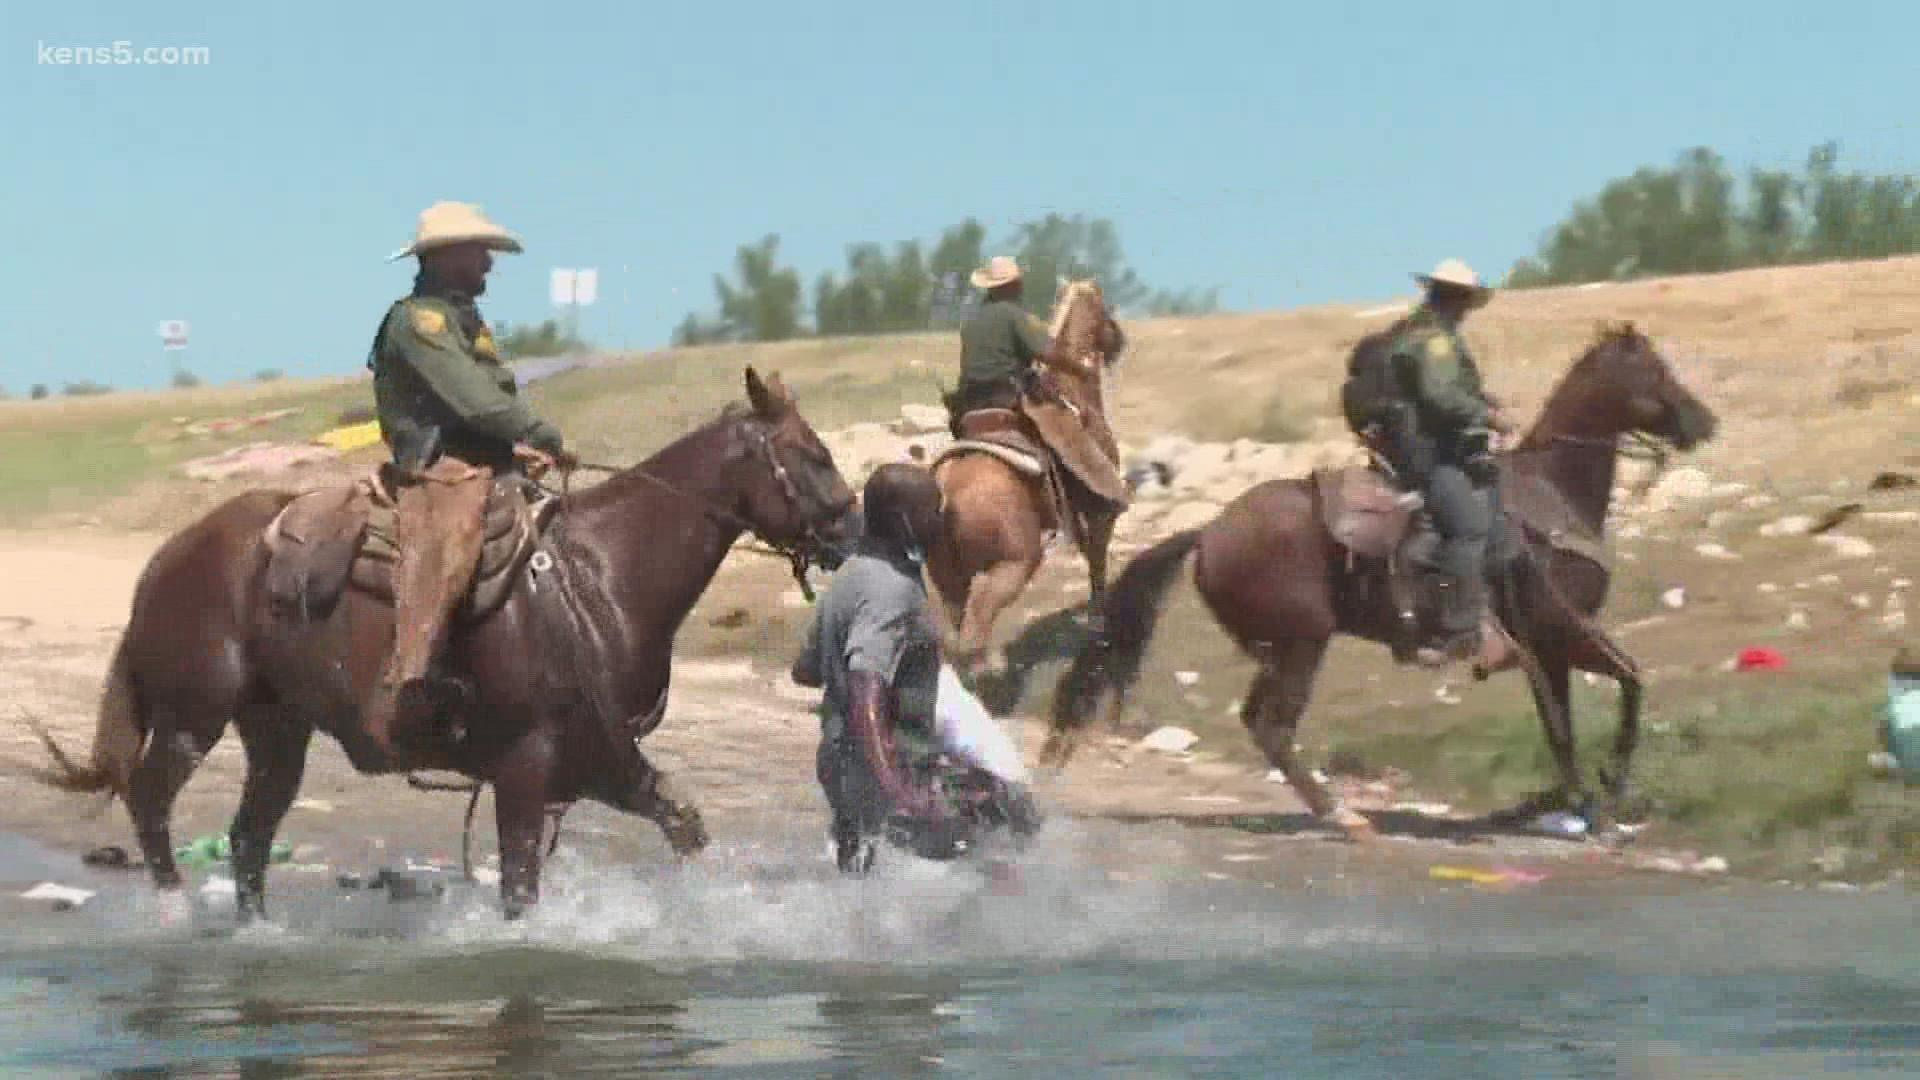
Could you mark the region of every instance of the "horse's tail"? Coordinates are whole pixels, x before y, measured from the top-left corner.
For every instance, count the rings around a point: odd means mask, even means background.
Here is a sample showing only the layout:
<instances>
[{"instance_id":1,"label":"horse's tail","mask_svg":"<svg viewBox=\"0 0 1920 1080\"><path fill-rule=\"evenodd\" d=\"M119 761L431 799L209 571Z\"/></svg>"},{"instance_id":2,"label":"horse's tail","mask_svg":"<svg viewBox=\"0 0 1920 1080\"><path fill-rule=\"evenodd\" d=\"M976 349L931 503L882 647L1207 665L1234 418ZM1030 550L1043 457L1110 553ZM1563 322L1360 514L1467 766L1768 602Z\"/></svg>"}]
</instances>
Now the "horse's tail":
<instances>
[{"instance_id":1,"label":"horse's tail","mask_svg":"<svg viewBox=\"0 0 1920 1080\"><path fill-rule=\"evenodd\" d=\"M1075 735L1089 721L1101 699L1111 692L1116 712L1126 692L1137 680L1166 596L1188 555L1196 548L1203 530L1195 527L1162 540L1130 561L1109 591L1104 613L1106 632L1092 639L1075 657L1056 687L1049 737L1041 759L1050 767L1063 767L1073 752Z\"/></svg>"},{"instance_id":2,"label":"horse's tail","mask_svg":"<svg viewBox=\"0 0 1920 1080\"><path fill-rule=\"evenodd\" d=\"M109 792L111 797L126 799L131 775L142 749L146 735L127 651L127 641L124 637L115 650L96 717L96 729L87 765L77 764L36 720L27 719L52 759L49 766L29 769L30 773L48 785L73 793Z\"/></svg>"}]
</instances>

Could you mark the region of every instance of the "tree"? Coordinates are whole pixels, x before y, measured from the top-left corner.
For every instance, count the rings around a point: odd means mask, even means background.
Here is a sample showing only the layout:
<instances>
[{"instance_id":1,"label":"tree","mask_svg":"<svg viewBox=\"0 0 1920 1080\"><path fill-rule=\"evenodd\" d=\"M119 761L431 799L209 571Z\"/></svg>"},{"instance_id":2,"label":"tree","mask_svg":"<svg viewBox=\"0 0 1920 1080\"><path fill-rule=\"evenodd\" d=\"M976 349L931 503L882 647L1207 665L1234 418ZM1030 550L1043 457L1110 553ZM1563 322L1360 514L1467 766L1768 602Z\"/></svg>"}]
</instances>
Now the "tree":
<instances>
[{"instance_id":1,"label":"tree","mask_svg":"<svg viewBox=\"0 0 1920 1080\"><path fill-rule=\"evenodd\" d=\"M1016 228L1012 243L1026 280L1025 305L1042 317L1051 311L1059 283L1066 278L1097 278L1110 308L1126 310L1147 297L1147 289L1126 264L1116 229L1110 221L1076 215L1069 218L1055 213Z\"/></svg>"},{"instance_id":2,"label":"tree","mask_svg":"<svg viewBox=\"0 0 1920 1080\"><path fill-rule=\"evenodd\" d=\"M174 372L171 378L171 386L176 389L194 389L202 385L201 379L190 371L183 368Z\"/></svg>"},{"instance_id":3,"label":"tree","mask_svg":"<svg viewBox=\"0 0 1920 1080\"><path fill-rule=\"evenodd\" d=\"M587 343L565 330L554 320L549 319L532 328L501 323L501 334L496 340L496 347L501 357L508 360L528 358L557 356L587 350Z\"/></svg>"},{"instance_id":4,"label":"tree","mask_svg":"<svg viewBox=\"0 0 1920 1080\"><path fill-rule=\"evenodd\" d=\"M930 249L917 240L902 241L889 249L876 242L857 242L846 247L844 271L821 273L812 280L810 304L814 332L825 336L906 332L961 322L979 300L967 277L987 260L987 229L972 217L943 230ZM1126 262L1115 226L1105 219L1053 214L1017 227L998 250L1014 250L1027 276L1026 304L1039 315L1049 313L1062 277L1097 277L1111 306L1122 312L1136 308L1146 314L1196 314L1218 310L1218 290L1150 291ZM685 346L726 341L772 341L802 333L802 286L797 272L777 266L777 236L767 236L758 245L742 246L736 256L737 284L715 277L721 311L712 317L689 313L674 331L673 344Z\"/></svg>"},{"instance_id":5,"label":"tree","mask_svg":"<svg viewBox=\"0 0 1920 1080\"><path fill-rule=\"evenodd\" d=\"M1512 287L1606 280L1658 274L1680 274L1815 260L1885 256L1920 251L1920 184L1908 175L1873 176L1840 170L1838 145L1830 142L1812 149L1799 176L1780 170L1750 169L1743 189L1717 153L1703 147L1689 150L1669 169L1644 168L1606 183L1594 198L1580 201L1547 236L1536 255L1516 262L1506 281Z\"/></svg>"},{"instance_id":6,"label":"tree","mask_svg":"<svg viewBox=\"0 0 1920 1080\"><path fill-rule=\"evenodd\" d=\"M756 244L743 246L736 251L735 272L739 280L735 285L716 274L714 282L719 301L720 320L734 340L765 342L786 340L801 334L801 281L796 271L778 266L778 235L769 234Z\"/></svg>"}]
</instances>

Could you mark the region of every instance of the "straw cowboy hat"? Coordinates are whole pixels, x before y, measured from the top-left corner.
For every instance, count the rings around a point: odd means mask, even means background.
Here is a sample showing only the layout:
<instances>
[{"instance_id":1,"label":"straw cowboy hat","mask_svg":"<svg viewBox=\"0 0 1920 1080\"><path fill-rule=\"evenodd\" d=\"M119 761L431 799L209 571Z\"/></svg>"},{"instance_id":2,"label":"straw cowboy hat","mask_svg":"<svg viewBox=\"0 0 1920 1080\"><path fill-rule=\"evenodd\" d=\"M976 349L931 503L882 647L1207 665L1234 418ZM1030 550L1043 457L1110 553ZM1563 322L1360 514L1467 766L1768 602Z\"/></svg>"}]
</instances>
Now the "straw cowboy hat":
<instances>
[{"instance_id":1,"label":"straw cowboy hat","mask_svg":"<svg viewBox=\"0 0 1920 1080\"><path fill-rule=\"evenodd\" d=\"M1439 263L1432 272L1425 274L1414 274L1415 279L1423 288L1431 290L1436 287L1452 288L1466 291L1472 294L1471 306L1478 307L1487 303L1492 297L1492 289L1463 261L1456 259L1446 259Z\"/></svg>"},{"instance_id":2,"label":"straw cowboy hat","mask_svg":"<svg viewBox=\"0 0 1920 1080\"><path fill-rule=\"evenodd\" d=\"M520 254L523 250L519 239L507 230L486 217L475 204L443 201L431 205L419 215L415 239L410 245L391 256L388 261L396 261L431 249L461 243L478 242L493 250Z\"/></svg>"},{"instance_id":3,"label":"straw cowboy hat","mask_svg":"<svg viewBox=\"0 0 1920 1080\"><path fill-rule=\"evenodd\" d=\"M989 262L987 266L973 271L970 276L970 283L977 288L991 289L1000 287L1020 279L1023 273L1012 256L995 256Z\"/></svg>"}]
</instances>

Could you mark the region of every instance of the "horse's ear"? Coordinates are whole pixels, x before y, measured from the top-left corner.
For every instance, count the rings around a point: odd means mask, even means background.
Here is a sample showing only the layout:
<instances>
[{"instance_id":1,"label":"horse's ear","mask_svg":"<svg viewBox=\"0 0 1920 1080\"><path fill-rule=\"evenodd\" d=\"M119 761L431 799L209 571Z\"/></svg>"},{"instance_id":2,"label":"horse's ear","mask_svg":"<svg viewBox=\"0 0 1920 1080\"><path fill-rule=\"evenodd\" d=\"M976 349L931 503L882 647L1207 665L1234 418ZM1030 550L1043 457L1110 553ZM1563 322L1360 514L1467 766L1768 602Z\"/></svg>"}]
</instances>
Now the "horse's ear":
<instances>
[{"instance_id":1,"label":"horse's ear","mask_svg":"<svg viewBox=\"0 0 1920 1080\"><path fill-rule=\"evenodd\" d=\"M769 381L763 380L755 368L750 365L746 369L746 385L749 400L756 414L764 419L775 420L783 416L793 400L776 373Z\"/></svg>"}]
</instances>

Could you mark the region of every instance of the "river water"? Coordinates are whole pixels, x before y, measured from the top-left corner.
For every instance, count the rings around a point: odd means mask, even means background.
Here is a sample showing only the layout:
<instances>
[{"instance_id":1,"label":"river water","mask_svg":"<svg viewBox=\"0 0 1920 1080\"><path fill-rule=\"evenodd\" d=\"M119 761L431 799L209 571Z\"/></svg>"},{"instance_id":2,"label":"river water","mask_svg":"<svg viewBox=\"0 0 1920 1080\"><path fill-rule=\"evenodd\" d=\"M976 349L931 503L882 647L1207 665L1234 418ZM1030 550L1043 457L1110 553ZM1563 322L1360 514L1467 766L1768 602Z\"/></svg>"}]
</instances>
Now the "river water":
<instances>
[{"instance_id":1,"label":"river water","mask_svg":"<svg viewBox=\"0 0 1920 1080\"><path fill-rule=\"evenodd\" d=\"M839 880L821 852L795 840L732 849L683 869L619 866L565 850L550 868L547 903L525 924L502 924L489 889L459 887L439 900L395 902L382 892L343 891L325 876L275 872L273 925L235 931L226 900L213 900L186 926L163 927L131 874L76 911L58 914L10 900L0 918L0 1076L104 1076L1288 1077L1471 1078L1920 1076L1920 916L1910 892L1827 894L1738 885L1674 892L1416 889L1306 893L1252 880L1112 878L1086 852L1110 857L1138 831L1080 826L1052 830L1010 886L964 868L888 860L869 881ZM0 882L71 874L72 858L0 836Z\"/></svg>"}]
</instances>

